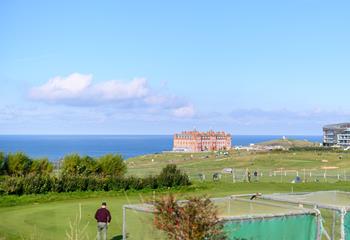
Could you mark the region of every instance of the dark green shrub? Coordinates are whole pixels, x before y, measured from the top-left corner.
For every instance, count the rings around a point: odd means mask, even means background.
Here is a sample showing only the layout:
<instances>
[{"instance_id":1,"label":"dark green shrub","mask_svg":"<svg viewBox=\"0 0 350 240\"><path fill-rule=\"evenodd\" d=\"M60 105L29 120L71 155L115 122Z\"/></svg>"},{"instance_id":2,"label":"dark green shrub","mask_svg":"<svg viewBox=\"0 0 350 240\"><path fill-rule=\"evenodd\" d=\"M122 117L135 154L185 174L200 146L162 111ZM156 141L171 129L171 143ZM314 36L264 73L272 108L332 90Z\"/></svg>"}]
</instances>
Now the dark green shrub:
<instances>
[{"instance_id":1,"label":"dark green shrub","mask_svg":"<svg viewBox=\"0 0 350 240\"><path fill-rule=\"evenodd\" d=\"M96 174L100 175L103 177L120 177L124 176L127 170L127 167L124 160L121 155L117 154L107 154L97 159L97 163Z\"/></svg>"},{"instance_id":2,"label":"dark green shrub","mask_svg":"<svg viewBox=\"0 0 350 240\"><path fill-rule=\"evenodd\" d=\"M162 187L166 187L183 186L190 185L190 183L188 175L177 168L178 167L174 164L169 164L165 167L164 167L158 177L158 185Z\"/></svg>"},{"instance_id":3,"label":"dark green shrub","mask_svg":"<svg viewBox=\"0 0 350 240\"><path fill-rule=\"evenodd\" d=\"M53 190L54 180L54 178L48 175L36 175L32 176L28 175L30 176L23 177L23 193L26 194L38 194L50 192Z\"/></svg>"}]
</instances>

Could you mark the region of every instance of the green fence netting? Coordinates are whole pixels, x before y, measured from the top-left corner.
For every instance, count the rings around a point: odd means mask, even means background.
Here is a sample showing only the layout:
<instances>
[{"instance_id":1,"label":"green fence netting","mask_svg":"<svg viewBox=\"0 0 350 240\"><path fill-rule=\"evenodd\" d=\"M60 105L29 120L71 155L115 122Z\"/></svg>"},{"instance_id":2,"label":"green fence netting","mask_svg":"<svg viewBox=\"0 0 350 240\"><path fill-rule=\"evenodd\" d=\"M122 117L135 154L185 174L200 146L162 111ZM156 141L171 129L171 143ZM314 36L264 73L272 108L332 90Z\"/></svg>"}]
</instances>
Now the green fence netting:
<instances>
[{"instance_id":1,"label":"green fence netting","mask_svg":"<svg viewBox=\"0 0 350 240\"><path fill-rule=\"evenodd\" d=\"M350 214L348 211L345 215L344 220L344 226L345 240L350 240Z\"/></svg>"},{"instance_id":2,"label":"green fence netting","mask_svg":"<svg viewBox=\"0 0 350 240\"><path fill-rule=\"evenodd\" d=\"M227 234L229 240L297 240L312 240L317 239L317 217L313 215L298 215L294 216L288 216L269 218L262 219L240 220L233 220L225 222L224 226L224 230Z\"/></svg>"}]
</instances>

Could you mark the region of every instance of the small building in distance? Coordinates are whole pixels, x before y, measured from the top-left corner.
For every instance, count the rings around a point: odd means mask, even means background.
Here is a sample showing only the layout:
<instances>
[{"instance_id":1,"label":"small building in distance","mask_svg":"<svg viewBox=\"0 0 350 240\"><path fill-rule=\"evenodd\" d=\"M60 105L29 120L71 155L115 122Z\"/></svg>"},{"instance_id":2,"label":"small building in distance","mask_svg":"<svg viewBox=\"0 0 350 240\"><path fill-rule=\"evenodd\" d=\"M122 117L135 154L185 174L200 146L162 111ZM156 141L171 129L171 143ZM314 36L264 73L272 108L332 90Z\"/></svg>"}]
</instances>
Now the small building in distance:
<instances>
[{"instance_id":1,"label":"small building in distance","mask_svg":"<svg viewBox=\"0 0 350 240\"><path fill-rule=\"evenodd\" d=\"M349 147L350 145L350 123L342 123L338 124L335 124L327 125L323 127L323 145L326 146L332 146Z\"/></svg>"},{"instance_id":2,"label":"small building in distance","mask_svg":"<svg viewBox=\"0 0 350 240\"><path fill-rule=\"evenodd\" d=\"M173 151L195 152L210 151L218 151L227 150L231 149L231 134L224 132L214 132L216 131L200 132L195 130L193 131L184 131L180 133L175 133L173 140Z\"/></svg>"}]
</instances>

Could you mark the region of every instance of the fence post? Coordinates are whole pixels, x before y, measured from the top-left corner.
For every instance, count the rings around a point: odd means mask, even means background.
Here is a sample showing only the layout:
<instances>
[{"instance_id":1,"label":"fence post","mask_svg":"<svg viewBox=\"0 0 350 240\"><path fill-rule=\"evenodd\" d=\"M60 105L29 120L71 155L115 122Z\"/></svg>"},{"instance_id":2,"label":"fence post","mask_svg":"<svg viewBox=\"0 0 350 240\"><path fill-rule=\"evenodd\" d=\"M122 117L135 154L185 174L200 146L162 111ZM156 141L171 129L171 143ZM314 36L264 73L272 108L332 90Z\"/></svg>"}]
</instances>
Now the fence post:
<instances>
[{"instance_id":1,"label":"fence post","mask_svg":"<svg viewBox=\"0 0 350 240\"><path fill-rule=\"evenodd\" d=\"M344 210L343 208L341 211L341 240L345 240L345 229L344 222L345 224L344 220L346 212L345 208Z\"/></svg>"},{"instance_id":2,"label":"fence post","mask_svg":"<svg viewBox=\"0 0 350 240\"><path fill-rule=\"evenodd\" d=\"M126 240L126 208L127 207L123 206L123 219L122 234L123 235L122 238L124 240Z\"/></svg>"}]
</instances>

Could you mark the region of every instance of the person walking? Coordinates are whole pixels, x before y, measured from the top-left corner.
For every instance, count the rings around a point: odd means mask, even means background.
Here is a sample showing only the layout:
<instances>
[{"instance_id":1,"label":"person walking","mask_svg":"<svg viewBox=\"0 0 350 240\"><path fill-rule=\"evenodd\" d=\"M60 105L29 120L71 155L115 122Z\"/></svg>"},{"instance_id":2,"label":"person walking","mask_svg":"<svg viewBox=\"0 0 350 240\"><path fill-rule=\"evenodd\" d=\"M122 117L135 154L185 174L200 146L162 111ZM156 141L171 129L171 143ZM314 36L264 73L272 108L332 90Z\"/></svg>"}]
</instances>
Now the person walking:
<instances>
[{"instance_id":1,"label":"person walking","mask_svg":"<svg viewBox=\"0 0 350 240\"><path fill-rule=\"evenodd\" d=\"M98 209L95 214L95 218L97 221L97 231L98 229L97 236L97 240L107 240L107 231L108 225L111 221L111 215L108 209L107 210L107 206L106 202L103 202L101 206L102 207ZM102 239L101 237L102 234Z\"/></svg>"}]
</instances>

